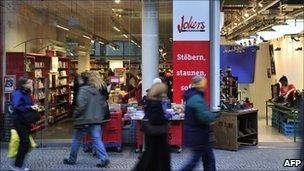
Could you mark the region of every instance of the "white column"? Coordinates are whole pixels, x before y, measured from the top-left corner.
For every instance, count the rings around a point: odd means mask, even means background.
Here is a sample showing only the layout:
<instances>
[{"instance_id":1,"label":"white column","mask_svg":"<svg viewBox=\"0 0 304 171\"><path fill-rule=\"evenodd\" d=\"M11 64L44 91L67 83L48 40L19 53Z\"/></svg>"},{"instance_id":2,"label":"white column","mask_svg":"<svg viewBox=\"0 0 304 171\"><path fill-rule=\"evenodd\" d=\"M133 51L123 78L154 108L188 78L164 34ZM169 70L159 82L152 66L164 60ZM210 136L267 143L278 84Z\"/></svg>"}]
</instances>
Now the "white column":
<instances>
[{"instance_id":1,"label":"white column","mask_svg":"<svg viewBox=\"0 0 304 171\"><path fill-rule=\"evenodd\" d=\"M220 58L220 0L211 0L210 3L210 23L211 27L210 31L211 51L210 55L211 53L210 59L211 57L210 70L211 77L210 88L210 102L211 100L210 107L211 111L216 111L220 110Z\"/></svg>"},{"instance_id":2,"label":"white column","mask_svg":"<svg viewBox=\"0 0 304 171\"><path fill-rule=\"evenodd\" d=\"M159 18L158 4L158 0L143 0L142 3L142 91L143 97L146 93L146 90L150 88L152 84L154 78L158 77L159 59L159 28L158 30L159 24L158 20Z\"/></svg>"}]
</instances>

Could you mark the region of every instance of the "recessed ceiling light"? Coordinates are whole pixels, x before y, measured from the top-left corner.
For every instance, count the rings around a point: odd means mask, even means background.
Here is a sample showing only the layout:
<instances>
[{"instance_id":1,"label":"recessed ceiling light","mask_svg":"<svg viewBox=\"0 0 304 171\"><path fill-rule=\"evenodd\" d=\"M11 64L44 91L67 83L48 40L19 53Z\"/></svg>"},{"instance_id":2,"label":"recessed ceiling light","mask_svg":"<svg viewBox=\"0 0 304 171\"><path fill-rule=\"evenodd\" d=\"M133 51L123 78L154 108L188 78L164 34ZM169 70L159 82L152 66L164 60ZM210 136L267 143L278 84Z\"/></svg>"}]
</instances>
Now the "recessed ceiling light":
<instances>
[{"instance_id":1,"label":"recessed ceiling light","mask_svg":"<svg viewBox=\"0 0 304 171\"><path fill-rule=\"evenodd\" d=\"M117 4L120 3L120 0L115 0L116 5Z\"/></svg>"},{"instance_id":2,"label":"recessed ceiling light","mask_svg":"<svg viewBox=\"0 0 304 171\"><path fill-rule=\"evenodd\" d=\"M249 17L249 14L246 12L244 15L246 18Z\"/></svg>"}]
</instances>

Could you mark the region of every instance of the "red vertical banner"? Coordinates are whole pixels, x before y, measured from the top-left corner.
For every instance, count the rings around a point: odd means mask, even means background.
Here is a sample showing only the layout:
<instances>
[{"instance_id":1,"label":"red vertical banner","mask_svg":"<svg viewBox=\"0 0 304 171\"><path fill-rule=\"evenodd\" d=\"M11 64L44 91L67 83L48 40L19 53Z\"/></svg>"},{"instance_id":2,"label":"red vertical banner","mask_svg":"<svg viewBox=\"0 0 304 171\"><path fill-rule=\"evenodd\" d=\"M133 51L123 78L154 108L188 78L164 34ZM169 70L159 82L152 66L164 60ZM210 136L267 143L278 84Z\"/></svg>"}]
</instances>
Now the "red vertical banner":
<instances>
[{"instance_id":1,"label":"red vertical banner","mask_svg":"<svg viewBox=\"0 0 304 171\"><path fill-rule=\"evenodd\" d=\"M191 82L193 77L197 75L201 75L209 80L210 80L210 74L209 72L210 68L209 41L173 41L173 69L174 73L173 82L173 101L176 103L181 103L183 98L184 91L185 91L191 88ZM210 98L209 91L210 87L208 80L208 85L205 91L206 99L208 103Z\"/></svg>"},{"instance_id":2,"label":"red vertical banner","mask_svg":"<svg viewBox=\"0 0 304 171\"><path fill-rule=\"evenodd\" d=\"M198 1L174 0L173 3L173 68L174 75L173 80L173 101L178 104L183 102L183 95L185 91L191 88L191 83L192 77L197 75L201 75L208 80L208 85L205 91L206 100L209 105L210 99L210 50L209 11L209 1Z\"/></svg>"}]
</instances>

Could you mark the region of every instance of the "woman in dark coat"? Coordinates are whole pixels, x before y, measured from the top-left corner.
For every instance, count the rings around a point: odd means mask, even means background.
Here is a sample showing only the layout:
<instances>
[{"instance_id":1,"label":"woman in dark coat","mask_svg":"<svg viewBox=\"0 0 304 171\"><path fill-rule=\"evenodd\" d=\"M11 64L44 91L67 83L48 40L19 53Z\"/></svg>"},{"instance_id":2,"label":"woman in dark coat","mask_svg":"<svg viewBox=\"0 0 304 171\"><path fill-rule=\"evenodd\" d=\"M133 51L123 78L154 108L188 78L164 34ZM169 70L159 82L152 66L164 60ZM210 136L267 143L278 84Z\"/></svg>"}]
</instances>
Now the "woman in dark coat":
<instances>
[{"instance_id":1,"label":"woman in dark coat","mask_svg":"<svg viewBox=\"0 0 304 171\"><path fill-rule=\"evenodd\" d=\"M18 82L18 87L13 94L12 99L12 106L14 111L12 116L13 120L14 127L16 130L20 140L17 154L14 166L10 166L12 170L30 170L27 168L23 167L24 160L29 150L30 146L30 142L29 138L30 132L30 123L28 123L26 118L25 117L24 113L28 112L32 110L37 110L37 106L33 103L32 99L31 94L33 90L33 81L27 77L21 77Z\"/></svg>"},{"instance_id":2,"label":"woman in dark coat","mask_svg":"<svg viewBox=\"0 0 304 171\"><path fill-rule=\"evenodd\" d=\"M162 106L162 98L166 97L167 91L167 86L162 83L157 83L152 86L148 93L147 100L147 105L145 109L145 115L144 120L148 120L149 124L154 128L147 129L146 127L143 127L143 131L145 135L145 150L140 160L134 170L143 171L167 171L171 170L170 161L170 151L167 137L168 135L168 122L165 116Z\"/></svg>"}]
</instances>

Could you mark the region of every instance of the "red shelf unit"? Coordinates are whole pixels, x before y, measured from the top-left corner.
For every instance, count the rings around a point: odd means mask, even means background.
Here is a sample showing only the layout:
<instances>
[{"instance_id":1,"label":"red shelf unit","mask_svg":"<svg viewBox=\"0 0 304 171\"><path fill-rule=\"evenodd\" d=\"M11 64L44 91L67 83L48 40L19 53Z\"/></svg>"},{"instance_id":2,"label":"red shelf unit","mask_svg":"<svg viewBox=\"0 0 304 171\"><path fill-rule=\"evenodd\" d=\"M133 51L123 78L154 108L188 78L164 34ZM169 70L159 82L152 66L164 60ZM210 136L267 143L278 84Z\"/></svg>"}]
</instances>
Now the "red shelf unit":
<instances>
[{"instance_id":1,"label":"red shelf unit","mask_svg":"<svg viewBox=\"0 0 304 171\"><path fill-rule=\"evenodd\" d=\"M26 54L22 52L6 52L7 60L6 66L8 75L16 75L16 80L25 75L29 77L34 80L34 85L38 82L37 90L34 90L34 92L38 91L37 92L38 97L33 96L34 101L39 103L44 106L44 98L38 96L38 92L44 92L44 79L49 77L50 65L50 60L55 53L48 51L47 56L39 54L31 53ZM63 57L59 57L59 61L66 62L67 66L63 69L66 71L67 86L60 86L54 90L59 93L58 97L63 96L59 92L61 88L66 87L67 89L65 93L67 97L70 97L70 89L68 85L70 82L70 75L69 71L70 63L69 58ZM49 116L56 116L55 122L56 122L70 115L70 98L66 98L67 102L66 105L64 105L67 110L63 112L59 110L58 112L54 113L50 110ZM44 128L45 124L42 120L46 118L43 116L40 122L39 120L37 125L33 125L31 131L33 132ZM39 86L39 81L43 84L43 86ZM59 108L61 106L54 106ZM59 115L58 114L62 114L63 116ZM60 69L57 71L60 72ZM43 114L43 112L40 113ZM36 70L36 75L35 73Z\"/></svg>"}]
</instances>

